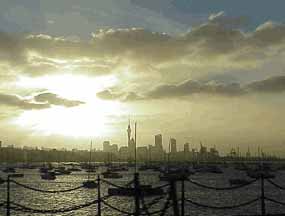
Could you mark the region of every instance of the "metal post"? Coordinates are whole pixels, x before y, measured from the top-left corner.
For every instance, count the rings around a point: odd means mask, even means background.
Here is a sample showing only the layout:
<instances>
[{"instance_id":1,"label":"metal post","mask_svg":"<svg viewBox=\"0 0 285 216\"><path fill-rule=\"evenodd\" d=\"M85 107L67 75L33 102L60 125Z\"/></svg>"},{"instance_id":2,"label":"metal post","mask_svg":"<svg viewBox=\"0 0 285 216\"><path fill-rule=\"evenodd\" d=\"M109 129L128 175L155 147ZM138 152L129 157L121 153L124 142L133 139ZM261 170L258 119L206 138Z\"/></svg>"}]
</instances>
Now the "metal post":
<instances>
[{"instance_id":1,"label":"metal post","mask_svg":"<svg viewBox=\"0 0 285 216\"><path fill-rule=\"evenodd\" d=\"M262 172L261 177L261 212L262 216L265 216L266 214L265 203L265 199L264 184L264 176Z\"/></svg>"},{"instance_id":2,"label":"metal post","mask_svg":"<svg viewBox=\"0 0 285 216\"><path fill-rule=\"evenodd\" d=\"M139 177L139 173L135 173L134 176L134 187L135 203L135 214L133 215L138 216L140 215L140 188Z\"/></svg>"},{"instance_id":3,"label":"metal post","mask_svg":"<svg viewBox=\"0 0 285 216\"><path fill-rule=\"evenodd\" d=\"M185 214L185 208L184 210L185 204L185 184L184 179L182 179L181 184L181 216L184 216Z\"/></svg>"},{"instance_id":4,"label":"metal post","mask_svg":"<svg viewBox=\"0 0 285 216\"><path fill-rule=\"evenodd\" d=\"M98 198L97 211L98 212L97 215L100 216L101 216L101 198L100 183L101 185L100 180L100 175L98 175L97 178L97 185L98 183L97 190L97 200Z\"/></svg>"},{"instance_id":5,"label":"metal post","mask_svg":"<svg viewBox=\"0 0 285 216\"><path fill-rule=\"evenodd\" d=\"M177 199L176 186L176 182L173 180L172 179L170 186L171 189L170 192L171 197L173 205L173 215L175 216L179 216L179 209Z\"/></svg>"},{"instance_id":6,"label":"metal post","mask_svg":"<svg viewBox=\"0 0 285 216\"><path fill-rule=\"evenodd\" d=\"M8 175L7 180L7 194L6 209L6 216L10 216L10 175Z\"/></svg>"}]
</instances>

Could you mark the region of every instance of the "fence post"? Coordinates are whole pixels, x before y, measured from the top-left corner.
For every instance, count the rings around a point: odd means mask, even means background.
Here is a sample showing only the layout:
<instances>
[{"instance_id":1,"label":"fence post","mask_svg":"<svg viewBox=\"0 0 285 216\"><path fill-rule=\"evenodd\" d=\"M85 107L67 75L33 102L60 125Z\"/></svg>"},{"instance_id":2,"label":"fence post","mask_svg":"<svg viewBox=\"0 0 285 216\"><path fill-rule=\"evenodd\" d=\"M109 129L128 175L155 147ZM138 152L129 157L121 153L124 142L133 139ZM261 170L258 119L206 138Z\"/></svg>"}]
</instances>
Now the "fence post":
<instances>
[{"instance_id":1,"label":"fence post","mask_svg":"<svg viewBox=\"0 0 285 216\"><path fill-rule=\"evenodd\" d=\"M173 215L175 216L179 216L179 209L177 199L176 183L176 181L175 180L171 180L170 185L170 193L173 205Z\"/></svg>"},{"instance_id":2,"label":"fence post","mask_svg":"<svg viewBox=\"0 0 285 216\"><path fill-rule=\"evenodd\" d=\"M98 198L97 211L98 212L97 215L100 216L101 216L101 196L100 185L101 187L100 179L100 175L98 175L97 178L97 185L98 183L97 190L97 200Z\"/></svg>"},{"instance_id":3,"label":"fence post","mask_svg":"<svg viewBox=\"0 0 285 216\"><path fill-rule=\"evenodd\" d=\"M264 184L264 176L262 172L261 174L261 212L262 216L265 216L266 214L265 203L265 199Z\"/></svg>"},{"instance_id":4,"label":"fence post","mask_svg":"<svg viewBox=\"0 0 285 216\"><path fill-rule=\"evenodd\" d=\"M8 175L7 180L7 193L6 208L6 216L10 216L10 175Z\"/></svg>"},{"instance_id":5,"label":"fence post","mask_svg":"<svg viewBox=\"0 0 285 216\"><path fill-rule=\"evenodd\" d=\"M181 216L184 216L185 214L185 208L184 210L185 204L185 184L184 179L182 179L181 184Z\"/></svg>"},{"instance_id":6,"label":"fence post","mask_svg":"<svg viewBox=\"0 0 285 216\"><path fill-rule=\"evenodd\" d=\"M139 177L139 173L136 172L134 175L134 187L135 203L135 214L133 215L138 216L140 215L140 188Z\"/></svg>"}]
</instances>

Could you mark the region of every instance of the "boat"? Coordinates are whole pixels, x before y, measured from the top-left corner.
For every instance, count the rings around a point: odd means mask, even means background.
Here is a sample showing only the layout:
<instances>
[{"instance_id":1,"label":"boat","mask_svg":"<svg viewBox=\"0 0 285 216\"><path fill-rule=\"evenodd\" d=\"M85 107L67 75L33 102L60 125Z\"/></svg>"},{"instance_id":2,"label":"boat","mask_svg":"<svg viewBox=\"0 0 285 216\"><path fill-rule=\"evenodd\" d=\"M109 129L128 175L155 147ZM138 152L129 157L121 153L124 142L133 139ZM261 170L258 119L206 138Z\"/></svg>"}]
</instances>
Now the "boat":
<instances>
[{"instance_id":1,"label":"boat","mask_svg":"<svg viewBox=\"0 0 285 216\"><path fill-rule=\"evenodd\" d=\"M81 172L82 170L80 168L76 167L73 166L73 167L67 169L68 171L75 172Z\"/></svg>"},{"instance_id":2,"label":"boat","mask_svg":"<svg viewBox=\"0 0 285 216\"><path fill-rule=\"evenodd\" d=\"M60 167L54 170L56 176L57 175L70 175L71 173L71 171L66 169L65 167Z\"/></svg>"},{"instance_id":3,"label":"boat","mask_svg":"<svg viewBox=\"0 0 285 216\"><path fill-rule=\"evenodd\" d=\"M189 178L190 174L185 172L179 172L181 173L175 172L166 172L159 175L160 182L161 181L178 181L187 180Z\"/></svg>"},{"instance_id":4,"label":"boat","mask_svg":"<svg viewBox=\"0 0 285 216\"><path fill-rule=\"evenodd\" d=\"M250 181L246 179L235 178L233 179L229 179L229 183L231 186L236 185L244 185L250 183Z\"/></svg>"},{"instance_id":5,"label":"boat","mask_svg":"<svg viewBox=\"0 0 285 216\"><path fill-rule=\"evenodd\" d=\"M39 170L40 173L46 173L50 170L46 167L40 167Z\"/></svg>"},{"instance_id":6,"label":"boat","mask_svg":"<svg viewBox=\"0 0 285 216\"><path fill-rule=\"evenodd\" d=\"M0 177L0 185L5 183L5 180Z\"/></svg>"},{"instance_id":7,"label":"boat","mask_svg":"<svg viewBox=\"0 0 285 216\"><path fill-rule=\"evenodd\" d=\"M108 170L102 173L100 174L102 174L104 178L110 179L114 179L123 178L123 177L120 173L111 171L112 170Z\"/></svg>"},{"instance_id":8,"label":"boat","mask_svg":"<svg viewBox=\"0 0 285 216\"><path fill-rule=\"evenodd\" d=\"M12 167L7 167L3 169L2 172L7 173L16 173L16 169Z\"/></svg>"},{"instance_id":9,"label":"boat","mask_svg":"<svg viewBox=\"0 0 285 216\"><path fill-rule=\"evenodd\" d=\"M220 167L213 165L212 166L208 166L208 172L218 174L222 174L223 172L223 171Z\"/></svg>"},{"instance_id":10,"label":"boat","mask_svg":"<svg viewBox=\"0 0 285 216\"><path fill-rule=\"evenodd\" d=\"M117 166L115 167L110 167L109 170L114 172L118 172L122 171L125 172L123 171L128 171L128 168L124 166Z\"/></svg>"},{"instance_id":11,"label":"boat","mask_svg":"<svg viewBox=\"0 0 285 216\"><path fill-rule=\"evenodd\" d=\"M98 183L93 180L90 180L91 163L92 157L92 142L91 140L90 149L89 160L88 165L88 169L86 170L90 171L86 173L88 173L88 178L87 180L83 182L83 187L89 189L93 189L98 187Z\"/></svg>"},{"instance_id":12,"label":"boat","mask_svg":"<svg viewBox=\"0 0 285 216\"><path fill-rule=\"evenodd\" d=\"M56 174L53 172L49 172L51 171L44 173L41 175L41 179L46 180L55 180L56 178Z\"/></svg>"},{"instance_id":13,"label":"boat","mask_svg":"<svg viewBox=\"0 0 285 216\"><path fill-rule=\"evenodd\" d=\"M46 173L52 170L53 168L52 164L48 163L49 164L44 164L39 168L39 172L42 173Z\"/></svg>"}]
</instances>

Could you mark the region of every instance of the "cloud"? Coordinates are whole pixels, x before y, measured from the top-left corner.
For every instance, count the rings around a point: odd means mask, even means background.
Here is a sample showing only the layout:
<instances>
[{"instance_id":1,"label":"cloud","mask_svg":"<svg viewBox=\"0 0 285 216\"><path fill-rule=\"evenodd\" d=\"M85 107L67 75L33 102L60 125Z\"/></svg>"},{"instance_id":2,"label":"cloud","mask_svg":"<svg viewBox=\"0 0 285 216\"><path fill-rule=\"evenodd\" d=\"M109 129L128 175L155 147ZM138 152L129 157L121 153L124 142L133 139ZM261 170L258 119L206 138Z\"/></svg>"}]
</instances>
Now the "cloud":
<instances>
[{"instance_id":1,"label":"cloud","mask_svg":"<svg viewBox=\"0 0 285 216\"><path fill-rule=\"evenodd\" d=\"M48 93L42 93L35 96L34 95L34 100L38 102L46 103L52 105L56 105L68 107L73 107L78 106L82 104L84 104L84 102L75 100L70 100L62 98L55 94L47 92Z\"/></svg>"},{"instance_id":2,"label":"cloud","mask_svg":"<svg viewBox=\"0 0 285 216\"><path fill-rule=\"evenodd\" d=\"M5 94L1 93L0 96L0 101L1 105L16 107L20 109L28 109L26 110L35 109L45 109L50 107L50 104L46 103L39 103L33 102L30 100L25 99L17 95Z\"/></svg>"},{"instance_id":3,"label":"cloud","mask_svg":"<svg viewBox=\"0 0 285 216\"><path fill-rule=\"evenodd\" d=\"M172 98L187 96L195 94L211 94L229 96L235 96L244 94L244 90L241 88L240 84L236 83L224 84L225 83L208 82L206 83L193 80L189 80L176 85L160 85L146 93L146 97L145 98L149 99Z\"/></svg>"},{"instance_id":4,"label":"cloud","mask_svg":"<svg viewBox=\"0 0 285 216\"><path fill-rule=\"evenodd\" d=\"M238 17L233 17L227 16L225 12L224 11L220 11L220 12L212 14L208 17L209 22L221 25L228 28L237 28L242 27L247 24L248 24L249 21L247 17L242 16Z\"/></svg>"},{"instance_id":5,"label":"cloud","mask_svg":"<svg viewBox=\"0 0 285 216\"><path fill-rule=\"evenodd\" d=\"M0 101L1 105L14 107L25 110L38 109L46 109L51 107L51 105L70 107L78 106L84 103L84 102L74 100L70 100L63 98L62 98L55 94L51 93L42 93L37 95L33 97L25 97L25 98L15 94L12 94L0 93Z\"/></svg>"},{"instance_id":6,"label":"cloud","mask_svg":"<svg viewBox=\"0 0 285 216\"><path fill-rule=\"evenodd\" d=\"M285 76L278 76L274 77L271 77L264 80L258 81L253 82L247 85L246 88L254 92L260 92L260 93L264 92L269 93L273 93L284 92L285 90Z\"/></svg>"},{"instance_id":7,"label":"cloud","mask_svg":"<svg viewBox=\"0 0 285 216\"><path fill-rule=\"evenodd\" d=\"M96 96L101 99L106 100L112 100L119 99L122 95L119 93L114 93L107 89L108 90L104 90L97 93Z\"/></svg>"},{"instance_id":8,"label":"cloud","mask_svg":"<svg viewBox=\"0 0 285 216\"><path fill-rule=\"evenodd\" d=\"M166 33L150 31L142 28L132 28L104 29L94 32L89 40L82 40L70 37L56 37L44 34L32 35L10 35L0 32L0 65L8 69L0 69L0 77L9 77L21 75L40 76L50 73L77 73L98 76L112 73L119 74L121 78L136 77L140 82L147 79L139 79L143 77L166 77L167 81L171 80L175 76L177 81L192 79L199 79L207 73L230 73L235 70L256 70L262 67L267 61L272 61L285 52L284 46L285 32L285 25L269 21L259 26L254 31L245 32L237 28L238 23L242 24L243 19L230 17L223 12L210 15L208 22L193 28L184 34L180 35L170 35ZM129 73L125 73L126 68L130 68Z\"/></svg>"},{"instance_id":9,"label":"cloud","mask_svg":"<svg viewBox=\"0 0 285 216\"><path fill-rule=\"evenodd\" d=\"M258 81L254 81L243 85L237 82L218 82L215 80L208 81L188 80L181 83L175 84L167 84L159 85L152 89L143 93L143 97L139 95L135 92L126 93L123 101L149 100L152 99L164 99L177 98L184 99L190 96L199 94L220 96L227 97L238 97L252 94L273 93L280 93L285 92L285 76L275 76L262 80ZM102 92L107 95L102 99L107 99L109 100L113 99L112 94L106 90Z\"/></svg>"},{"instance_id":10,"label":"cloud","mask_svg":"<svg viewBox=\"0 0 285 216\"><path fill-rule=\"evenodd\" d=\"M124 101L133 101L141 100L145 99L141 96L134 92L130 92L125 96Z\"/></svg>"}]
</instances>

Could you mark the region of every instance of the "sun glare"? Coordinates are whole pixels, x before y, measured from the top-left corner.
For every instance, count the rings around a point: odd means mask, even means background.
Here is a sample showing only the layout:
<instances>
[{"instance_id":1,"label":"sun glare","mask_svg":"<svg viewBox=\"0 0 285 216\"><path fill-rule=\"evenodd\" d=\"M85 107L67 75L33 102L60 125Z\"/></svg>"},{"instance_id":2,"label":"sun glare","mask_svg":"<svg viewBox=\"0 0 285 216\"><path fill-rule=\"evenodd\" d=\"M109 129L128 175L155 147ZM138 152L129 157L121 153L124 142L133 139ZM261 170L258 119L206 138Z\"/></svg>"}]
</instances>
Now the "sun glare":
<instances>
[{"instance_id":1,"label":"sun glare","mask_svg":"<svg viewBox=\"0 0 285 216\"><path fill-rule=\"evenodd\" d=\"M18 85L22 87L44 88L48 91L57 94L61 97L69 99L74 99L83 101L85 104L75 107L69 108L58 106L52 106L51 108L42 110L33 110L25 111L16 119L12 122L21 127L27 127L33 129L33 131L48 135L55 134L78 137L79 136L103 136L112 133L112 129L111 125L112 121L112 116L119 116L125 114L126 110L123 104L118 101L106 101L96 98L96 93L115 84L116 80L114 77L108 77L92 78L81 76L64 75L62 76L53 76L37 78L20 78Z\"/></svg>"},{"instance_id":2,"label":"sun glare","mask_svg":"<svg viewBox=\"0 0 285 216\"><path fill-rule=\"evenodd\" d=\"M117 82L117 78L114 76L103 76L94 78L92 77L76 75L66 74L61 75L45 76L36 78L24 77L20 77L16 85L20 87L29 88L33 88L46 89L51 92L55 93L63 97L71 99L83 100L92 101L96 97L96 93L110 87L114 86Z\"/></svg>"}]
</instances>

